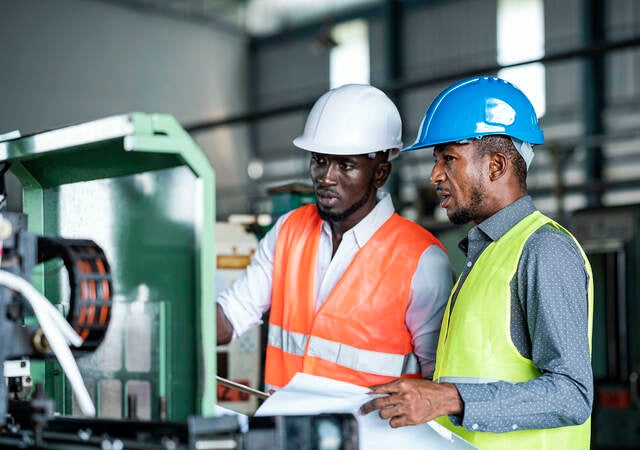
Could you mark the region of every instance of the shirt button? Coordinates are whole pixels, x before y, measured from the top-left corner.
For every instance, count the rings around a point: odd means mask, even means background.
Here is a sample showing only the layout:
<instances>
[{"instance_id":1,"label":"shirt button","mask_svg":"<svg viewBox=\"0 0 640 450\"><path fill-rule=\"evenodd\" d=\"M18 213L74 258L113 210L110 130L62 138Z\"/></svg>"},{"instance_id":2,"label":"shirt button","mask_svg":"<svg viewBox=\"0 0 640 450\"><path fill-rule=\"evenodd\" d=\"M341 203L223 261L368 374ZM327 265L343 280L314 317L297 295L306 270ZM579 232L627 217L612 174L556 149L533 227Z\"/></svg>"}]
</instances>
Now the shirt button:
<instances>
[{"instance_id":1,"label":"shirt button","mask_svg":"<svg viewBox=\"0 0 640 450\"><path fill-rule=\"evenodd\" d=\"M511 430L515 430L518 429L518 425L517 424L513 424L511 428L513 429Z\"/></svg>"},{"instance_id":2,"label":"shirt button","mask_svg":"<svg viewBox=\"0 0 640 450\"><path fill-rule=\"evenodd\" d=\"M473 424L471 428L474 430L476 430L480 427L479 426L476 422L475 424Z\"/></svg>"},{"instance_id":3,"label":"shirt button","mask_svg":"<svg viewBox=\"0 0 640 450\"><path fill-rule=\"evenodd\" d=\"M466 266L469 267L471 267L473 265L471 261L470 261L468 262L467 262Z\"/></svg>"}]
</instances>

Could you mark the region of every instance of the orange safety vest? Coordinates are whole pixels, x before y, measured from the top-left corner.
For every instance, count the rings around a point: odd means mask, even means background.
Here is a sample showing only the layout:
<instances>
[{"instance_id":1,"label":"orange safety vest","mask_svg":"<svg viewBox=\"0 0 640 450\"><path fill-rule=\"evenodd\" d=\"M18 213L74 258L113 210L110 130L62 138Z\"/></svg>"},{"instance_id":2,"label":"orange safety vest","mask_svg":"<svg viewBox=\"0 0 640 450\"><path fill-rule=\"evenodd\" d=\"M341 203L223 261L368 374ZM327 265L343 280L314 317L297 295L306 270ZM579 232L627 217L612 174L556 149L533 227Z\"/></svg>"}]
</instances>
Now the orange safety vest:
<instances>
[{"instance_id":1,"label":"orange safety vest","mask_svg":"<svg viewBox=\"0 0 640 450\"><path fill-rule=\"evenodd\" d=\"M413 352L412 337L405 324L405 318L413 275L422 254L431 245L443 246L429 231L394 213L358 252L322 306L314 313L314 275L322 223L315 205L306 205L294 211L284 222L278 235L274 259L274 269L268 340L265 366L265 382L268 388L278 388L286 385L297 371L312 374L365 386L384 383L400 377L421 378L421 373L417 358Z\"/></svg>"}]
</instances>

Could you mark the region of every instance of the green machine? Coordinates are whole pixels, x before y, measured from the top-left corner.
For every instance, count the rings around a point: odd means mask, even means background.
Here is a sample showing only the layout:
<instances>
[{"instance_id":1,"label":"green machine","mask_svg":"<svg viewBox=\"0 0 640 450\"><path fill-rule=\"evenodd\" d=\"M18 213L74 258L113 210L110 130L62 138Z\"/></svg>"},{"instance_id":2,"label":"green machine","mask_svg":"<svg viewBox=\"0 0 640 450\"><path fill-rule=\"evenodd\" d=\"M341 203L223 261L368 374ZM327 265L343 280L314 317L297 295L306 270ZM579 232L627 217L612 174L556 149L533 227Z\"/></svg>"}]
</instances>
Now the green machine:
<instances>
[{"instance_id":1,"label":"green machine","mask_svg":"<svg viewBox=\"0 0 640 450\"><path fill-rule=\"evenodd\" d=\"M592 449L634 449L640 447L640 329L637 325L640 319L640 205L621 206L584 209L574 212L572 219L572 230L583 246L592 266L594 281L594 308L592 362L594 375L595 393L592 421Z\"/></svg>"},{"instance_id":2,"label":"green machine","mask_svg":"<svg viewBox=\"0 0 640 450\"><path fill-rule=\"evenodd\" d=\"M271 215L278 217L303 205L315 203L316 200L312 185L298 182L272 187L267 189L267 193L271 199Z\"/></svg>"},{"instance_id":3,"label":"green machine","mask_svg":"<svg viewBox=\"0 0 640 450\"><path fill-rule=\"evenodd\" d=\"M215 364L216 356L214 285L214 225L215 221L214 172L205 156L174 118L166 115L131 113L44 132L0 143L0 162L22 183L23 211L28 216L28 230L39 235L92 240L104 251L110 266L113 291L108 329L95 351L76 353L78 366L100 418L185 421L189 415L212 416L216 401ZM50 360L40 362L33 360L30 365L33 380L43 382L47 393L55 402L55 410L63 415L78 415L77 404L57 362ZM31 283L63 311L68 313L65 301L69 294L68 275L58 259L35 266L31 274Z\"/></svg>"}]
</instances>

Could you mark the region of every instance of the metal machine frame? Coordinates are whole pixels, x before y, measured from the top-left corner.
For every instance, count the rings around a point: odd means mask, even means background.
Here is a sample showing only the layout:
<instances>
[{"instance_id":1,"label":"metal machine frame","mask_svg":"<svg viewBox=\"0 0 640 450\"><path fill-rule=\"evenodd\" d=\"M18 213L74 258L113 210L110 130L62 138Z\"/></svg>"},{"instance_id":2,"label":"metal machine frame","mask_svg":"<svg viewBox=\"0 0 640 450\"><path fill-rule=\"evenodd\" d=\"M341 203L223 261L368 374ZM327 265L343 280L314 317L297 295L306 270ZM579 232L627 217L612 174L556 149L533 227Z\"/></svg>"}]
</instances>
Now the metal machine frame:
<instances>
[{"instance_id":1,"label":"metal machine frame","mask_svg":"<svg viewBox=\"0 0 640 450\"><path fill-rule=\"evenodd\" d=\"M185 420L189 415L212 416L216 401L216 355L214 285L214 227L215 215L214 172L204 154L173 117L159 114L131 113L53 130L0 143L0 163L11 163L10 170L21 182L23 193L23 210L28 216L28 230L38 234L93 239L101 245L112 264L115 296L112 324L103 344L95 353L79 359L79 366L101 415L117 418L126 416L132 405L146 403L142 417L151 420ZM31 366L34 380L44 381L47 392L55 401L57 411L64 415L73 414L77 407L55 362L33 362ZM65 291L59 277L47 275L42 271L33 273L32 284L51 299L61 301ZM109 395L101 386L121 378L124 384ZM120 400L115 408L106 404L118 396ZM130 386L142 386L142 391L127 392Z\"/></svg>"}]
</instances>

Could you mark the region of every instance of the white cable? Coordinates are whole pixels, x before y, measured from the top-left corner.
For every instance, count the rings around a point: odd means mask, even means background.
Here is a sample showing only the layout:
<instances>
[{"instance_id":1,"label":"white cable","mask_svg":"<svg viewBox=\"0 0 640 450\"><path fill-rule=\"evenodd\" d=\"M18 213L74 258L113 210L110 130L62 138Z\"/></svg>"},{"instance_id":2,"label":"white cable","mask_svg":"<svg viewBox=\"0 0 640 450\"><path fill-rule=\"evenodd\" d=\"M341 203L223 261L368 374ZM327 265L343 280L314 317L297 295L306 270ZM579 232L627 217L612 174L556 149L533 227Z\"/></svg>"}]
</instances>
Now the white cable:
<instances>
[{"instance_id":1,"label":"white cable","mask_svg":"<svg viewBox=\"0 0 640 450\"><path fill-rule=\"evenodd\" d=\"M41 305L46 309L49 316L56 324L58 329L64 337L66 342L75 346L76 347L81 347L83 340L63 316L59 310L38 291L31 285L27 282L27 284L35 297L41 297L44 301Z\"/></svg>"},{"instance_id":2,"label":"white cable","mask_svg":"<svg viewBox=\"0 0 640 450\"><path fill-rule=\"evenodd\" d=\"M79 369L67 344L68 340L76 346L82 345L82 339L65 320L60 313L46 298L24 279L7 271L0 270L0 284L18 292L29 302L52 349L70 383L81 411L88 416L95 416L95 408L81 376Z\"/></svg>"}]
</instances>

